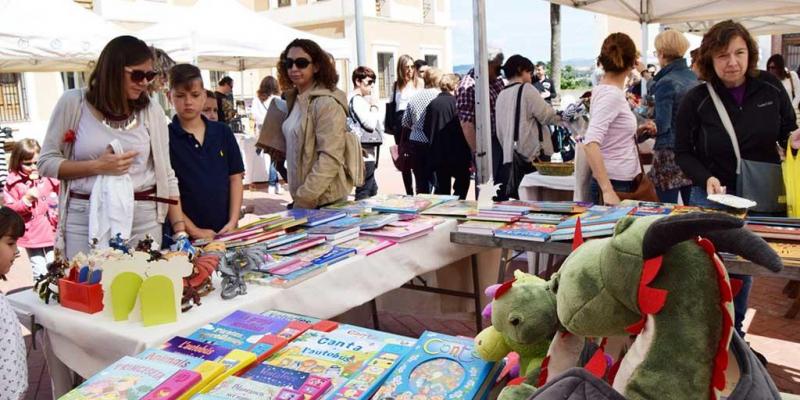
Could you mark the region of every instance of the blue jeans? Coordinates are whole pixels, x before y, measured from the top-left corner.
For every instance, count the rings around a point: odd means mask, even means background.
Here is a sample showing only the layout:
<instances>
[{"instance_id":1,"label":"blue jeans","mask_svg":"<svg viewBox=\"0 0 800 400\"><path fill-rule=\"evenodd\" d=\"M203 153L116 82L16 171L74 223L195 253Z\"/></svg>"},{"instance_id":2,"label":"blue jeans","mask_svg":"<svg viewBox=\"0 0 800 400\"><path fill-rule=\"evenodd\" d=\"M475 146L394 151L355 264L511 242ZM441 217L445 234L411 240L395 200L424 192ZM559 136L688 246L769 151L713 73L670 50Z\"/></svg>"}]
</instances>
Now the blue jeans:
<instances>
[{"instance_id":1,"label":"blue jeans","mask_svg":"<svg viewBox=\"0 0 800 400\"><path fill-rule=\"evenodd\" d=\"M750 292L752 285L752 276L748 275L733 274L729 274L730 278L742 280L743 284L738 294L733 298L734 308L734 327L739 336L744 338L745 334L742 329L743 321L746 311ZM707 193L706 189L699 186L692 186L689 205L707 208L723 208L720 204L712 202L707 199Z\"/></svg>"},{"instance_id":2,"label":"blue jeans","mask_svg":"<svg viewBox=\"0 0 800 400\"><path fill-rule=\"evenodd\" d=\"M603 200L602 191L599 186L598 182L592 177L590 187L590 192L593 203L598 204L603 204ZM633 192L633 181L625 181L615 180L611 179L610 181L615 192Z\"/></svg>"},{"instance_id":3,"label":"blue jeans","mask_svg":"<svg viewBox=\"0 0 800 400\"><path fill-rule=\"evenodd\" d=\"M278 179L278 173L275 167L275 163L271 162L269 166L268 167L268 184L271 186L275 186L279 184Z\"/></svg>"}]
</instances>

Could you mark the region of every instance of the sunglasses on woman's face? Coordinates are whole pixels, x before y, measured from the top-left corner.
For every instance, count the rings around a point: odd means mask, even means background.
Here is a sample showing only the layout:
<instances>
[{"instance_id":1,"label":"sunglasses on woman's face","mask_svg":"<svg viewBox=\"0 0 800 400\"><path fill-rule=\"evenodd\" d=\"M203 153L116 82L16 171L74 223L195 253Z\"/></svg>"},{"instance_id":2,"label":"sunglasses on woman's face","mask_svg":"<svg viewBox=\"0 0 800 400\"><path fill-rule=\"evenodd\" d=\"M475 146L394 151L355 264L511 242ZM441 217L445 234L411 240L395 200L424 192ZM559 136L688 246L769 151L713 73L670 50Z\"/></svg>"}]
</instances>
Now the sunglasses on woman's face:
<instances>
[{"instance_id":1,"label":"sunglasses on woman's face","mask_svg":"<svg viewBox=\"0 0 800 400\"><path fill-rule=\"evenodd\" d=\"M308 67L312 62L305 58L300 58L294 59L290 58L286 58L283 63L285 68L288 70L292 68L292 66L297 66L298 69L304 69Z\"/></svg>"},{"instance_id":2,"label":"sunglasses on woman's face","mask_svg":"<svg viewBox=\"0 0 800 400\"><path fill-rule=\"evenodd\" d=\"M158 74L158 72L153 70L149 71L137 70L127 67L125 67L125 71L129 73L132 81L138 83L144 80L148 82L152 81Z\"/></svg>"}]
</instances>

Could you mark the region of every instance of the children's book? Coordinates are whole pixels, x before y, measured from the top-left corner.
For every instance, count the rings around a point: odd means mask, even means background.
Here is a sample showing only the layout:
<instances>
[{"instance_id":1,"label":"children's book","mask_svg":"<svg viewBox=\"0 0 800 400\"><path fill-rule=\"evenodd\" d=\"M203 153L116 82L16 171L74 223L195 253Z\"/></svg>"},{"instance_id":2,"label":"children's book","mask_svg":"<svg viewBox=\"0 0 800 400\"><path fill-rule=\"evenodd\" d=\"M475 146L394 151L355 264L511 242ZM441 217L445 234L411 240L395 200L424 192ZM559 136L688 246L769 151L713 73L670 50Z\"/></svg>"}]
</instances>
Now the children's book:
<instances>
[{"instance_id":1,"label":"children's book","mask_svg":"<svg viewBox=\"0 0 800 400\"><path fill-rule=\"evenodd\" d=\"M284 230L279 230L275 231L259 232L246 237L238 239L225 241L226 248L231 248L238 247L247 246L263 242L280 238L286 234Z\"/></svg>"},{"instance_id":2,"label":"children's book","mask_svg":"<svg viewBox=\"0 0 800 400\"><path fill-rule=\"evenodd\" d=\"M391 344L388 344L367 362L365 366L351 379L346 382L326 398L329 400L365 400L370 399L398 363L411 349L411 347Z\"/></svg>"},{"instance_id":3,"label":"children's book","mask_svg":"<svg viewBox=\"0 0 800 400\"><path fill-rule=\"evenodd\" d=\"M286 344L286 340L278 337L273 334L267 334L236 328L225 326L218 323L209 323L192 333L188 338L202 342L223 346L232 349L237 349L247 351L255 354L258 360L263 360Z\"/></svg>"},{"instance_id":4,"label":"children's book","mask_svg":"<svg viewBox=\"0 0 800 400\"><path fill-rule=\"evenodd\" d=\"M288 321L295 321L305 323L311 325L315 324L321 321L320 319L308 316L287 312L279 310L268 310L261 314L270 317L281 319Z\"/></svg>"},{"instance_id":5,"label":"children's book","mask_svg":"<svg viewBox=\"0 0 800 400\"><path fill-rule=\"evenodd\" d=\"M397 243L392 241L366 236L360 236L359 238L340 245L340 247L352 248L356 250L357 254L365 255L370 255L392 246Z\"/></svg>"},{"instance_id":6,"label":"children's book","mask_svg":"<svg viewBox=\"0 0 800 400\"><path fill-rule=\"evenodd\" d=\"M205 361L193 370L197 372L201 375L201 380L189 389L179 397L179 400L187 400L206 387L207 387L220 376L225 373L226 369L224 365L220 363L209 361Z\"/></svg>"},{"instance_id":7,"label":"children's book","mask_svg":"<svg viewBox=\"0 0 800 400\"><path fill-rule=\"evenodd\" d=\"M309 330L289 344L283 349L265 361L266 364L331 378L334 389L353 377L359 372L368 360L384 347L384 343L380 341L366 340L335 332L329 333Z\"/></svg>"},{"instance_id":8,"label":"children's book","mask_svg":"<svg viewBox=\"0 0 800 400\"><path fill-rule=\"evenodd\" d=\"M142 400L178 400L180 396L188 391L194 386L201 381L201 374L197 372L189 370L179 370L167 380L156 387L152 391L142 398Z\"/></svg>"},{"instance_id":9,"label":"children's book","mask_svg":"<svg viewBox=\"0 0 800 400\"><path fill-rule=\"evenodd\" d=\"M274 249L275 254L282 255L291 255L320 245L325 242L325 238L319 237L317 238L310 238L302 240L283 246Z\"/></svg>"},{"instance_id":10,"label":"children's book","mask_svg":"<svg viewBox=\"0 0 800 400\"><path fill-rule=\"evenodd\" d=\"M307 230L310 235L330 235L337 234L350 229L358 227L361 222L361 218L352 216L346 216L330 222L312 227Z\"/></svg>"},{"instance_id":11,"label":"children's book","mask_svg":"<svg viewBox=\"0 0 800 400\"><path fill-rule=\"evenodd\" d=\"M321 225L314 228L309 229L309 237L322 237L329 241L334 241L349 236L358 235L360 230L358 226L342 227L329 227L325 225Z\"/></svg>"},{"instance_id":12,"label":"children's book","mask_svg":"<svg viewBox=\"0 0 800 400\"><path fill-rule=\"evenodd\" d=\"M521 217L520 222L524 222L540 224L549 224L556 225L570 217L564 214L548 213L530 213Z\"/></svg>"},{"instance_id":13,"label":"children's book","mask_svg":"<svg viewBox=\"0 0 800 400\"><path fill-rule=\"evenodd\" d=\"M285 388L289 388L304 394L308 400L313 400L322 396L332 385L330 378L314 375L304 372L275 366L267 364L259 364L241 376L245 378L267 384L276 387Z\"/></svg>"},{"instance_id":14,"label":"children's book","mask_svg":"<svg viewBox=\"0 0 800 400\"><path fill-rule=\"evenodd\" d=\"M296 218L294 219L305 218L307 223L303 224L308 227L312 227L324 224L347 216L345 212L325 210L306 209L294 208L285 212L285 216Z\"/></svg>"},{"instance_id":15,"label":"children's book","mask_svg":"<svg viewBox=\"0 0 800 400\"><path fill-rule=\"evenodd\" d=\"M205 360L195 357L177 353L169 352L160 349L152 348L151 349L147 349L135 356L137 358L171 365L181 369L192 370L202 364Z\"/></svg>"},{"instance_id":16,"label":"children's book","mask_svg":"<svg viewBox=\"0 0 800 400\"><path fill-rule=\"evenodd\" d=\"M595 205L585 212L564 221L557 226L557 229L570 228L574 228L578 218L580 218L582 227L599 224L615 223L622 218L630 214L634 211L635 207L629 206L603 206Z\"/></svg>"},{"instance_id":17,"label":"children's book","mask_svg":"<svg viewBox=\"0 0 800 400\"><path fill-rule=\"evenodd\" d=\"M313 264L330 266L343 260L353 256L356 254L356 250L352 248L342 247L335 246L328 252L319 257L315 258L312 262Z\"/></svg>"},{"instance_id":18,"label":"children's book","mask_svg":"<svg viewBox=\"0 0 800 400\"><path fill-rule=\"evenodd\" d=\"M78 387L69 392L61 398L66 400L89 399L140 399L181 370L177 367L163 363L125 356L93 376Z\"/></svg>"},{"instance_id":19,"label":"children's book","mask_svg":"<svg viewBox=\"0 0 800 400\"><path fill-rule=\"evenodd\" d=\"M391 333L348 324L339 324L335 331L335 332L347 335L352 337L366 340L377 341L387 344L391 344L398 345L410 348L416 344L417 339Z\"/></svg>"},{"instance_id":20,"label":"children's book","mask_svg":"<svg viewBox=\"0 0 800 400\"><path fill-rule=\"evenodd\" d=\"M335 239L331 240L327 240L327 243L334 246L338 246L337 247L341 245L349 242L356 239L360 236L360 231L355 231L348 235L349 236L345 236Z\"/></svg>"},{"instance_id":21,"label":"children's book","mask_svg":"<svg viewBox=\"0 0 800 400\"><path fill-rule=\"evenodd\" d=\"M494 236L503 238L525 240L539 242L544 242L548 240L551 233L555 231L556 225L538 224L518 222L509 226L494 231Z\"/></svg>"},{"instance_id":22,"label":"children's book","mask_svg":"<svg viewBox=\"0 0 800 400\"><path fill-rule=\"evenodd\" d=\"M587 238L594 237L611 236L617 223L607 223L605 224L599 224L583 226L581 228L582 237ZM571 228L558 228L550 234L550 241L557 241L570 240L574 239L575 229L574 227Z\"/></svg>"},{"instance_id":23,"label":"children's book","mask_svg":"<svg viewBox=\"0 0 800 400\"><path fill-rule=\"evenodd\" d=\"M492 236L495 230L500 229L508 225L503 222L483 221L469 220L458 225L457 230L458 232Z\"/></svg>"},{"instance_id":24,"label":"children's book","mask_svg":"<svg viewBox=\"0 0 800 400\"><path fill-rule=\"evenodd\" d=\"M363 200L357 201L341 201L324 207L323 210L335 211L340 212L344 212L349 215L356 216L364 216L372 213L372 210L370 206L367 202Z\"/></svg>"},{"instance_id":25,"label":"children's book","mask_svg":"<svg viewBox=\"0 0 800 400\"><path fill-rule=\"evenodd\" d=\"M487 379L492 379L496 369L495 363L484 361L476 354L473 340L425 331L415 346L387 378L372 399L396 399L400 398L427 399L454 399L463 400L480 399L483 394L481 392Z\"/></svg>"},{"instance_id":26,"label":"children's book","mask_svg":"<svg viewBox=\"0 0 800 400\"><path fill-rule=\"evenodd\" d=\"M362 217L359 226L361 230L370 230L379 229L385 226L395 222L399 220L399 216L397 214L391 213L389 214L376 214L364 217Z\"/></svg>"},{"instance_id":27,"label":"children's book","mask_svg":"<svg viewBox=\"0 0 800 400\"><path fill-rule=\"evenodd\" d=\"M318 264L308 263L301 269L285 275L272 275L268 283L270 286L282 288L286 288L294 286L304 281L312 278L323 273L327 270L327 265L323 264Z\"/></svg>"},{"instance_id":28,"label":"children's book","mask_svg":"<svg viewBox=\"0 0 800 400\"><path fill-rule=\"evenodd\" d=\"M283 268L292 266L296 264L301 264L304 262L297 257L291 256L282 256L267 254L265 262L256 269L258 272L262 272L269 273L274 270L282 269Z\"/></svg>"},{"instance_id":29,"label":"children's book","mask_svg":"<svg viewBox=\"0 0 800 400\"><path fill-rule=\"evenodd\" d=\"M269 249L272 249L278 247L301 240L308 238L308 233L304 231L298 231L293 233L279 236L273 239L266 240L262 243Z\"/></svg>"},{"instance_id":30,"label":"children's book","mask_svg":"<svg viewBox=\"0 0 800 400\"><path fill-rule=\"evenodd\" d=\"M413 196L401 195L379 195L363 200L370 206L372 210L385 213L418 213L434 205L431 200Z\"/></svg>"},{"instance_id":31,"label":"children's book","mask_svg":"<svg viewBox=\"0 0 800 400\"><path fill-rule=\"evenodd\" d=\"M455 217L467 217L475 214L478 212L477 205L477 201L473 200L455 200L453 201L447 202L424 210L421 214L426 215L448 216Z\"/></svg>"},{"instance_id":32,"label":"children's book","mask_svg":"<svg viewBox=\"0 0 800 400\"><path fill-rule=\"evenodd\" d=\"M288 323L285 319L273 317L267 315L252 313L240 310L236 310L218 322L219 325L236 328L262 334L275 334L281 331Z\"/></svg>"},{"instance_id":33,"label":"children's book","mask_svg":"<svg viewBox=\"0 0 800 400\"><path fill-rule=\"evenodd\" d=\"M171 339L162 345L162 349L168 351L178 353L221 363L225 366L225 371L210 382L206 388L214 386L228 376L235 374L247 367L252 363L256 361L256 354L238 349L229 349L223 346L202 342L187 338L176 336Z\"/></svg>"},{"instance_id":34,"label":"children's book","mask_svg":"<svg viewBox=\"0 0 800 400\"><path fill-rule=\"evenodd\" d=\"M371 236L398 242L408 241L411 237L417 237L421 234L423 235L432 231L434 226L428 223L418 222L415 220L406 222L399 221L380 229L362 232L361 235Z\"/></svg>"},{"instance_id":35,"label":"children's book","mask_svg":"<svg viewBox=\"0 0 800 400\"><path fill-rule=\"evenodd\" d=\"M585 212L594 204L586 202L560 201L538 201L516 200L510 200L497 203L495 205L504 206L512 206L527 207L529 211L534 212L560 213L569 214L576 214Z\"/></svg>"},{"instance_id":36,"label":"children's book","mask_svg":"<svg viewBox=\"0 0 800 400\"><path fill-rule=\"evenodd\" d=\"M215 387L209 389L206 393L194 397L193 399L230 400L276 400L281 388L276 386L262 383L257 381L234 376L230 376L221 382Z\"/></svg>"}]
</instances>

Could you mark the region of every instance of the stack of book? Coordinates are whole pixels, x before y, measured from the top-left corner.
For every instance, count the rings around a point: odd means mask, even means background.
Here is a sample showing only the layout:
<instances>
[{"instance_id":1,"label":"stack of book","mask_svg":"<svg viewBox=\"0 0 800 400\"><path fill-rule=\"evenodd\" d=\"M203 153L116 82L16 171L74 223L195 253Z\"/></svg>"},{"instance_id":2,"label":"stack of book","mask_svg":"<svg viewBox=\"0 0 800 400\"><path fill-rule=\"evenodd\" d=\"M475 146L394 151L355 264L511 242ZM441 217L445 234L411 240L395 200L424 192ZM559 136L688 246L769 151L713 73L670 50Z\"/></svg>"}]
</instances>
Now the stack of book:
<instances>
[{"instance_id":1,"label":"stack of book","mask_svg":"<svg viewBox=\"0 0 800 400\"><path fill-rule=\"evenodd\" d=\"M323 237L329 244L336 245L359 237L361 218L357 217L349 216L312 227L307 230L309 237Z\"/></svg>"},{"instance_id":2,"label":"stack of book","mask_svg":"<svg viewBox=\"0 0 800 400\"><path fill-rule=\"evenodd\" d=\"M471 200L454 200L427 209L422 212L423 215L447 216L454 217L467 217L478 213L477 205L477 201Z\"/></svg>"},{"instance_id":3,"label":"stack of book","mask_svg":"<svg viewBox=\"0 0 800 400\"><path fill-rule=\"evenodd\" d=\"M766 239L778 239L788 241L800 241L800 219L795 218L748 216L746 219L747 225L747 229Z\"/></svg>"},{"instance_id":4,"label":"stack of book","mask_svg":"<svg viewBox=\"0 0 800 400\"><path fill-rule=\"evenodd\" d=\"M295 209L288 210L284 212L284 216L293 218L297 220L305 219L304 227L313 227L327 223L347 216L347 213L339 211L327 210L305 209L293 208Z\"/></svg>"},{"instance_id":5,"label":"stack of book","mask_svg":"<svg viewBox=\"0 0 800 400\"><path fill-rule=\"evenodd\" d=\"M575 214L583 213L594 204L586 202L560 201L538 201L516 200L510 200L497 203L498 206L509 206L526 208L529 212L542 213Z\"/></svg>"},{"instance_id":6,"label":"stack of book","mask_svg":"<svg viewBox=\"0 0 800 400\"><path fill-rule=\"evenodd\" d=\"M475 220L468 220L458 225L457 230L458 232L465 233L488 236L493 236L495 230L500 229L508 225L504 222L485 221Z\"/></svg>"},{"instance_id":7,"label":"stack of book","mask_svg":"<svg viewBox=\"0 0 800 400\"><path fill-rule=\"evenodd\" d=\"M548 224L539 224L524 222L517 222L494 231L494 236L502 238L523 240L539 242L545 242L550 238L550 234L556 230L556 225Z\"/></svg>"},{"instance_id":8,"label":"stack of book","mask_svg":"<svg viewBox=\"0 0 800 400\"><path fill-rule=\"evenodd\" d=\"M415 219L408 221L398 221L379 229L367 231L362 231L360 235L396 242L405 242L427 235L434 229L434 225L428 221Z\"/></svg>"},{"instance_id":9,"label":"stack of book","mask_svg":"<svg viewBox=\"0 0 800 400\"><path fill-rule=\"evenodd\" d=\"M550 233L550 240L554 241L573 240L575 233L575 227L579 217L581 221L581 233L584 238L593 237L609 236L613 234L614 228L617 222L622 218L630 214L634 211L635 207L629 206L600 206L594 205L585 212L577 216L574 216L558 224L553 232Z\"/></svg>"}]
</instances>

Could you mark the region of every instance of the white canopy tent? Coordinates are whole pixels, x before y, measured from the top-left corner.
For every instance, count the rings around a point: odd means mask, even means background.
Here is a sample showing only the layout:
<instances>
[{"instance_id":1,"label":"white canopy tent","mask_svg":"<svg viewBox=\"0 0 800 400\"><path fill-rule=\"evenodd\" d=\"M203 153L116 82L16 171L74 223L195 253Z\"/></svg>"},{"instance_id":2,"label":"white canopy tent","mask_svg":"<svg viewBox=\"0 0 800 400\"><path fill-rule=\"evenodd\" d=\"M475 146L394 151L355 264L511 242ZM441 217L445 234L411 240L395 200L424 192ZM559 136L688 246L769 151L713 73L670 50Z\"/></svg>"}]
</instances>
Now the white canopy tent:
<instances>
[{"instance_id":1,"label":"white canopy tent","mask_svg":"<svg viewBox=\"0 0 800 400\"><path fill-rule=\"evenodd\" d=\"M349 47L344 39L330 39L285 26L252 12L235 0L199 0L191 7L176 7L174 11L175 15L167 16L160 22L137 33L137 37L165 51L175 60L181 62L192 62L202 68L228 71L274 67L281 53L289 42L296 38L312 39L336 58L349 58L350 52ZM220 24L220 14L225 14L225 19L236 23Z\"/></svg>"},{"instance_id":2,"label":"white canopy tent","mask_svg":"<svg viewBox=\"0 0 800 400\"><path fill-rule=\"evenodd\" d=\"M69 0L0 0L0 14L2 18L0 25L0 72L11 72L81 71L90 69L107 42L117 36L126 33L114 25L105 21L99 16Z\"/></svg>"},{"instance_id":3,"label":"white canopy tent","mask_svg":"<svg viewBox=\"0 0 800 400\"><path fill-rule=\"evenodd\" d=\"M762 18L774 18L789 17L793 14L800 14L800 0L609 0L544 0L553 3L639 22L642 26L642 54L647 54L648 32L647 25L651 23L670 24L682 24L693 21L717 21L726 19L749 20L757 21ZM476 119L478 179L479 183L485 183L491 175L491 143L489 119L488 79L481 71L487 67L485 8L486 0L473 0L475 46L476 88ZM789 20L783 23L797 22Z\"/></svg>"},{"instance_id":4,"label":"white canopy tent","mask_svg":"<svg viewBox=\"0 0 800 400\"><path fill-rule=\"evenodd\" d=\"M746 17L732 18L735 21L740 23L754 35L770 35L775 34L800 32L800 14L788 14L784 15ZM702 21L692 21L665 25L670 29L674 29L682 32L689 33L703 34L720 20L706 20Z\"/></svg>"}]
</instances>

